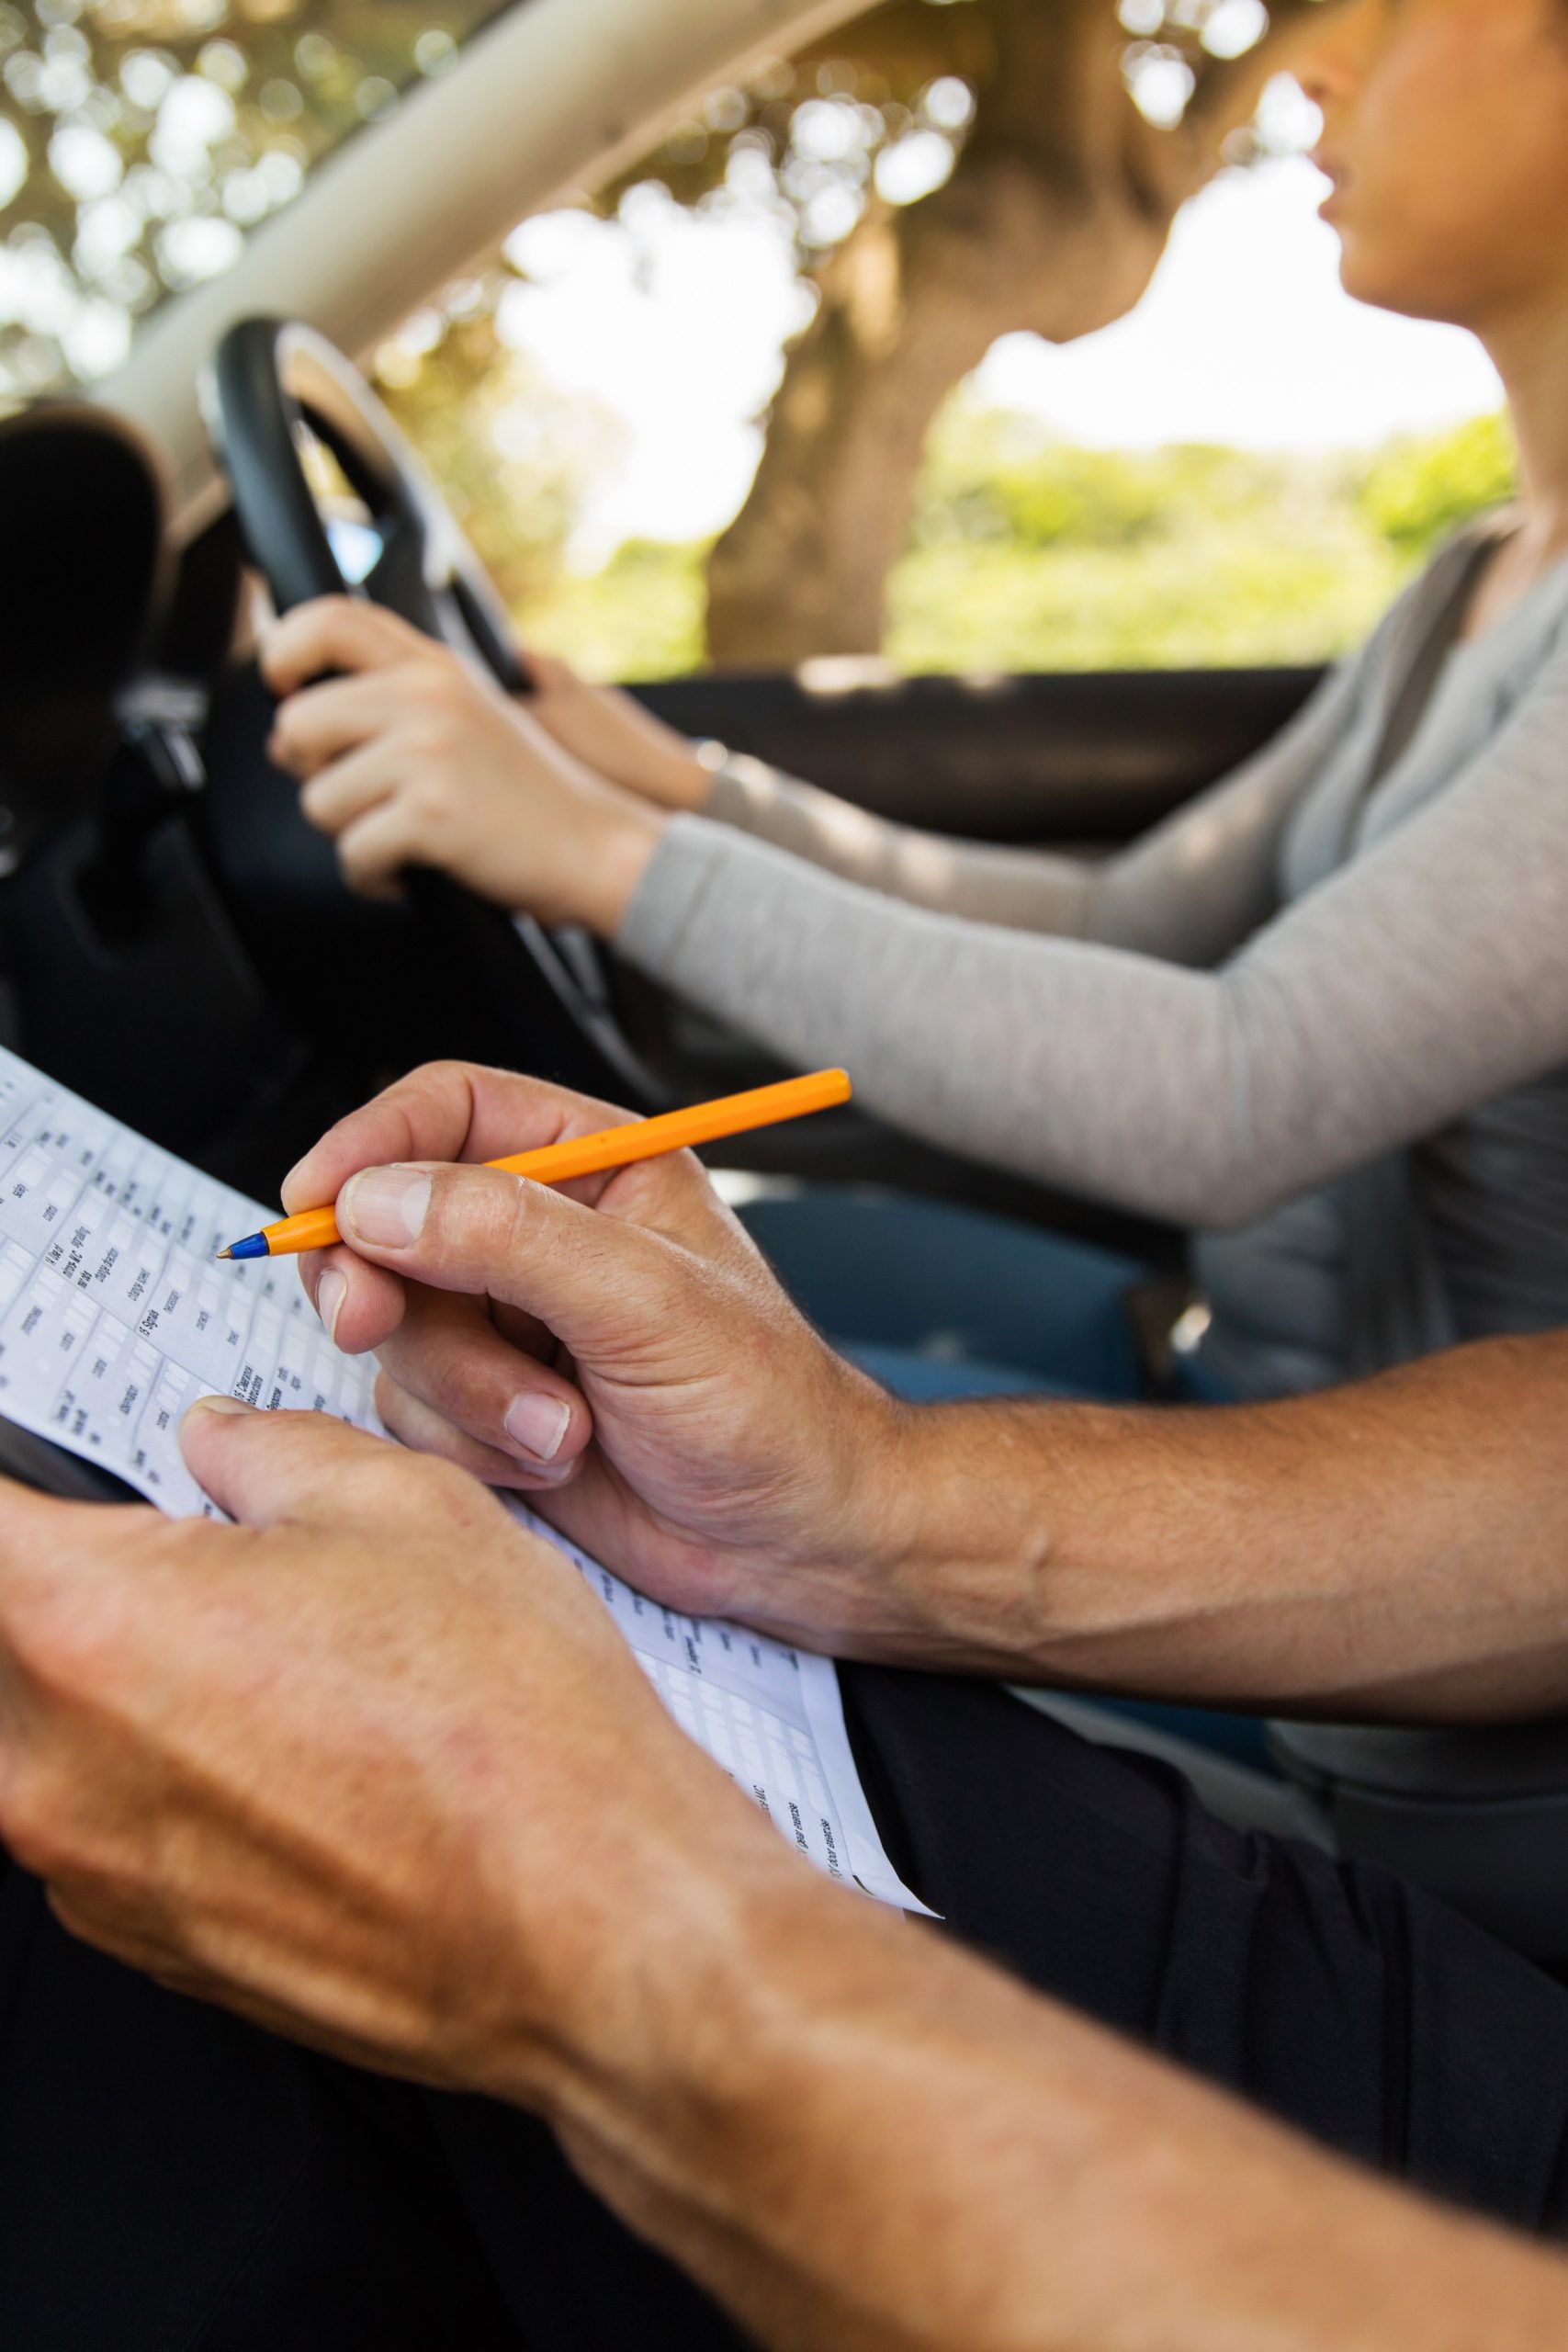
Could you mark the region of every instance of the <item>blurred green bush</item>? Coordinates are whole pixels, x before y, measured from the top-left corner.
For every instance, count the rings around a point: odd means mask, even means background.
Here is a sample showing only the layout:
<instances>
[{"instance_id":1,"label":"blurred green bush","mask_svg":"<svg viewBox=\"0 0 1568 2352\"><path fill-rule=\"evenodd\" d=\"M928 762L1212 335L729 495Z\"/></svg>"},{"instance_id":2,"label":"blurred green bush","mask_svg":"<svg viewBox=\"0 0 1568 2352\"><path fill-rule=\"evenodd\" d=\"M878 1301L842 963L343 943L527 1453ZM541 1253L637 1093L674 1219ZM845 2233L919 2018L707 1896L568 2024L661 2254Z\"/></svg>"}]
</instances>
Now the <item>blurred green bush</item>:
<instances>
[{"instance_id":1,"label":"blurred green bush","mask_svg":"<svg viewBox=\"0 0 1568 2352\"><path fill-rule=\"evenodd\" d=\"M1063 444L1034 421L956 401L933 435L907 552L890 580L886 653L907 672L1073 670L1317 662L1343 652L1363 637L1412 574L1465 519L1509 496L1515 472L1506 422L1489 416L1435 435L1403 439L1371 456L1277 457L1200 446L1118 454ZM599 676L655 678L698 668L704 660L705 547L626 546L594 576L580 576L560 558L542 577L538 540L530 548L531 586L514 604L525 635Z\"/></svg>"},{"instance_id":2,"label":"blurred green bush","mask_svg":"<svg viewBox=\"0 0 1568 2352\"><path fill-rule=\"evenodd\" d=\"M1389 448L1369 469L1361 489L1361 510L1375 534L1414 559L1425 560L1441 541L1476 513L1508 499L1516 485L1516 450L1506 418L1500 414L1473 420L1435 438L1404 440Z\"/></svg>"}]
</instances>

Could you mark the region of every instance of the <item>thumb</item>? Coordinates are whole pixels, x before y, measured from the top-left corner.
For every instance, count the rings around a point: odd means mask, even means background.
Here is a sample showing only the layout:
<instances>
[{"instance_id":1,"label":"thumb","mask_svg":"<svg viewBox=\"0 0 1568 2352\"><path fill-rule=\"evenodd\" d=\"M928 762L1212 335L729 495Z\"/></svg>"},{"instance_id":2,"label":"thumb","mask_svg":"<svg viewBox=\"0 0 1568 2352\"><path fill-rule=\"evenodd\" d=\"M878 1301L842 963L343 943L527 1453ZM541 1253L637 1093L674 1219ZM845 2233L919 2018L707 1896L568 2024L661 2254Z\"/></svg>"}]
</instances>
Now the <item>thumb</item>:
<instances>
[{"instance_id":1,"label":"thumb","mask_svg":"<svg viewBox=\"0 0 1568 2352\"><path fill-rule=\"evenodd\" d=\"M263 1528L285 1521L343 1521L386 1511L389 1482L410 1459L385 1440L352 1429L329 1415L293 1410L263 1411L231 1397L213 1395L191 1405L181 1425L180 1444L186 1465L213 1501L238 1522Z\"/></svg>"},{"instance_id":2,"label":"thumb","mask_svg":"<svg viewBox=\"0 0 1568 2352\"><path fill-rule=\"evenodd\" d=\"M555 1190L497 1168L446 1165L363 1170L340 1193L336 1212L340 1235L356 1252L411 1279L436 1288L488 1296L539 1318L583 1367L608 1365L653 1350L660 1358L687 1357L712 1320L701 1263L687 1250L643 1226L586 1207ZM692 1184L694 1169L676 1159L658 1163L656 1187L677 1205Z\"/></svg>"}]
</instances>

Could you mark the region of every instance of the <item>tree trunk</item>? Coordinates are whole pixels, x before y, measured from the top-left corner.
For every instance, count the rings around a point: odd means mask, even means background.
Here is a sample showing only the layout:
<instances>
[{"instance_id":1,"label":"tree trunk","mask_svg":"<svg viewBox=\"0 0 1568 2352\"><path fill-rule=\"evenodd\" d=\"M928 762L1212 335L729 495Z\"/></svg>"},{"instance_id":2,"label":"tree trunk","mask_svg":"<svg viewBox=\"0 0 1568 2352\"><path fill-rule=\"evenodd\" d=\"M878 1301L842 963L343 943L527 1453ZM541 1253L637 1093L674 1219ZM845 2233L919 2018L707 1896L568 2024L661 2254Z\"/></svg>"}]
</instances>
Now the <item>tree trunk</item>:
<instances>
[{"instance_id":1,"label":"tree trunk","mask_svg":"<svg viewBox=\"0 0 1568 2352\"><path fill-rule=\"evenodd\" d=\"M792 666L813 656L874 654L883 640L886 578L901 550L929 428L944 399L1004 333L1023 330L1063 343L1115 322L1140 300L1163 253L1177 209L1215 169L1228 130L1247 119L1273 57L1258 53L1216 74L1179 132L1154 132L1132 107L1122 78L1123 37L1107 0L989 0L996 55L975 131L948 186L906 212L877 208L822 272L820 310L790 356L754 488L741 515L716 544L710 565L709 657L717 667Z\"/></svg>"},{"instance_id":2,"label":"tree trunk","mask_svg":"<svg viewBox=\"0 0 1568 2352\"><path fill-rule=\"evenodd\" d=\"M929 427L945 398L1004 333L1026 327L1060 341L1119 318L1143 293L1166 242L1164 223L1092 211L1004 156L968 171L904 223L879 222L859 234L832 266L817 321L793 356L773 416L758 480L742 514L715 548L710 569L709 652L716 665L794 664L813 655L874 653L881 643L886 578L901 549Z\"/></svg>"}]
</instances>

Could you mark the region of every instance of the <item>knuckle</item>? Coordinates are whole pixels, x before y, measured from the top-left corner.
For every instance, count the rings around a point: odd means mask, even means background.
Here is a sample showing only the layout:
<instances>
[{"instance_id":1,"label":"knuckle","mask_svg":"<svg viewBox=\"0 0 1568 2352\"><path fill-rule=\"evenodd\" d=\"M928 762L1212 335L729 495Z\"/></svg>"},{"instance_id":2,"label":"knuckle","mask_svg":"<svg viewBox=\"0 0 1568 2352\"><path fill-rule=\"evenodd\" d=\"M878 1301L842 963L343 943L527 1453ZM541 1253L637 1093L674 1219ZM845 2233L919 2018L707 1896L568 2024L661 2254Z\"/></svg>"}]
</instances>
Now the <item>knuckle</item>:
<instances>
[{"instance_id":1,"label":"knuckle","mask_svg":"<svg viewBox=\"0 0 1568 2352\"><path fill-rule=\"evenodd\" d=\"M404 1404L404 1392L400 1385L385 1368L378 1371L374 1385L373 1397L376 1410L388 1430L395 1437L402 1434L402 1418Z\"/></svg>"},{"instance_id":2,"label":"knuckle","mask_svg":"<svg viewBox=\"0 0 1568 2352\"><path fill-rule=\"evenodd\" d=\"M434 1499L450 1503L467 1502L473 1493L473 1483L468 1475L455 1464L432 1455L411 1457L414 1464L414 1476L422 1491Z\"/></svg>"},{"instance_id":3,"label":"knuckle","mask_svg":"<svg viewBox=\"0 0 1568 2352\"><path fill-rule=\"evenodd\" d=\"M46 1881L65 1875L75 1859L74 1844L53 1775L33 1764L12 1767L0 1781L0 1842L17 1863L32 1876Z\"/></svg>"},{"instance_id":4,"label":"knuckle","mask_svg":"<svg viewBox=\"0 0 1568 2352\"><path fill-rule=\"evenodd\" d=\"M420 823L431 829L443 829L450 820L454 812L453 795L445 778L426 774L411 787L408 797L411 812ZM434 743L426 747L432 752L440 749L439 745Z\"/></svg>"},{"instance_id":5,"label":"knuckle","mask_svg":"<svg viewBox=\"0 0 1568 2352\"><path fill-rule=\"evenodd\" d=\"M415 1145L419 1118L425 1113L446 1124L455 1103L468 1117L472 1115L475 1065L457 1058L431 1060L416 1067L377 1097L378 1102L396 1104L410 1123L409 1147L397 1155L405 1159L418 1156Z\"/></svg>"},{"instance_id":6,"label":"knuckle","mask_svg":"<svg viewBox=\"0 0 1568 2352\"><path fill-rule=\"evenodd\" d=\"M331 794L324 786L313 780L303 785L300 794L300 807L307 819L320 830L330 832L336 830L331 805Z\"/></svg>"},{"instance_id":7,"label":"knuckle","mask_svg":"<svg viewBox=\"0 0 1568 2352\"><path fill-rule=\"evenodd\" d=\"M537 1196L541 1189L522 1176L506 1174L500 1184L489 1188L492 1195L495 1246L503 1264L522 1260L532 1238Z\"/></svg>"},{"instance_id":8,"label":"knuckle","mask_svg":"<svg viewBox=\"0 0 1568 2352\"><path fill-rule=\"evenodd\" d=\"M339 865L345 880L351 887L358 887L378 879L387 870L388 862L385 853L373 844L367 845L358 837L361 828L352 826L337 840L337 854Z\"/></svg>"},{"instance_id":9,"label":"knuckle","mask_svg":"<svg viewBox=\"0 0 1568 2352\"><path fill-rule=\"evenodd\" d=\"M475 1516L475 1505L488 1499L470 1474L446 1459L428 1453L405 1452L400 1457L401 1479L410 1506L446 1521L468 1521Z\"/></svg>"},{"instance_id":10,"label":"knuckle","mask_svg":"<svg viewBox=\"0 0 1568 2352\"><path fill-rule=\"evenodd\" d=\"M438 1170L434 1177L430 1222L438 1250L480 1277L510 1261L521 1248L528 1220L530 1188L525 1179L499 1170L455 1169Z\"/></svg>"},{"instance_id":11,"label":"knuckle","mask_svg":"<svg viewBox=\"0 0 1568 2352\"><path fill-rule=\"evenodd\" d=\"M418 1066L401 1084L406 1088L420 1088L443 1097L456 1089L468 1090L476 1065L455 1057L432 1060Z\"/></svg>"},{"instance_id":12,"label":"knuckle","mask_svg":"<svg viewBox=\"0 0 1568 2352\"><path fill-rule=\"evenodd\" d=\"M9 1658L35 1692L57 1701L73 1701L88 1694L111 1663L115 1653L114 1626L95 1596L41 1580L13 1601L6 1613L6 1644Z\"/></svg>"}]
</instances>

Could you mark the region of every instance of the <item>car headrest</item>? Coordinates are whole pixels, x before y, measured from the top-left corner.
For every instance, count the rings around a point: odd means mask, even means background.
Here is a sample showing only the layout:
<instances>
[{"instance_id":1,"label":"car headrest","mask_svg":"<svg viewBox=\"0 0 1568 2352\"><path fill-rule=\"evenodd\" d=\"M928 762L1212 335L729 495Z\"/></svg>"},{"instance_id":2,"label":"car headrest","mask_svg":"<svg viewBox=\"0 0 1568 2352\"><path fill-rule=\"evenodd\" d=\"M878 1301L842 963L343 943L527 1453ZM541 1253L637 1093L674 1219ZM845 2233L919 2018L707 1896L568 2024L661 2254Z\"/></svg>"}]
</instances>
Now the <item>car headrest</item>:
<instances>
[{"instance_id":1,"label":"car headrest","mask_svg":"<svg viewBox=\"0 0 1568 2352\"><path fill-rule=\"evenodd\" d=\"M13 869L44 836L82 811L116 745L116 701L155 639L167 593L164 488L149 447L121 420L83 403L43 404L0 423L0 527L5 551L0 584L0 870Z\"/></svg>"}]
</instances>

